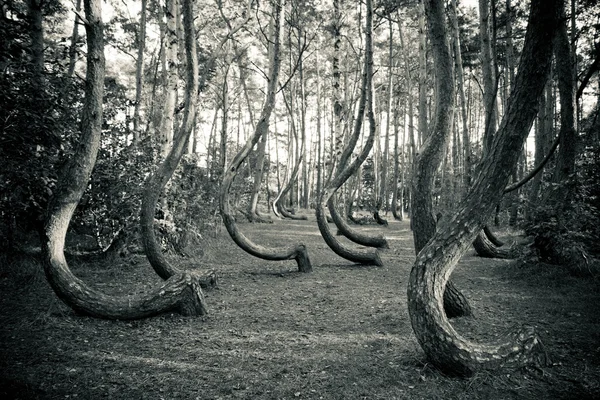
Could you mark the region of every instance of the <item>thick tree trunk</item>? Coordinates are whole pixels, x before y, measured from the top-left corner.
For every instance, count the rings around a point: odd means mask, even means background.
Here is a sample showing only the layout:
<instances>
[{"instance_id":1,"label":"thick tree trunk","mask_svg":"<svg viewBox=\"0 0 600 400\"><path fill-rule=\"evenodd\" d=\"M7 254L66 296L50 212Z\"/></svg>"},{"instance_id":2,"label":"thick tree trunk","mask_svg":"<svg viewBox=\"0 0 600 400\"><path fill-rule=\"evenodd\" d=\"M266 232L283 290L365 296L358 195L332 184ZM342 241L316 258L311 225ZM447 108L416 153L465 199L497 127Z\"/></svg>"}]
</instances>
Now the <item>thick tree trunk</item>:
<instances>
[{"instance_id":1,"label":"thick tree trunk","mask_svg":"<svg viewBox=\"0 0 600 400\"><path fill-rule=\"evenodd\" d=\"M102 318L117 319L133 319L146 317L168 311L178 311L186 315L201 315L206 313L206 308L198 277L189 273L176 275L157 288L148 293L132 296L108 296L90 287L72 274L64 257L64 245L67 229L74 211L87 185L95 163L100 141L102 118L102 104L104 81L104 61L103 28L101 20L101 2L97 0L84 0L84 6L86 18L87 46L87 65L84 107L82 113L82 132L78 146L62 173L49 205L42 238L42 258L47 279L59 298L76 311L83 314Z\"/></svg>"},{"instance_id":2,"label":"thick tree trunk","mask_svg":"<svg viewBox=\"0 0 600 400\"><path fill-rule=\"evenodd\" d=\"M220 205L220 211L226 228L231 237L238 246L253 256L267 260L296 260L300 272L310 272L312 269L307 250L304 244L295 244L285 248L268 248L255 244L238 229L230 204L229 193L232 184L242 163L248 156L263 135L267 134L269 127L269 121L275 105L275 99L277 90L280 65L281 28L283 16L283 1L272 1L272 15L273 21L270 41L271 45L269 51L269 75L267 91L260 118L253 134L247 141L243 147L234 157L225 172L219 195Z\"/></svg>"},{"instance_id":3,"label":"thick tree trunk","mask_svg":"<svg viewBox=\"0 0 600 400\"><path fill-rule=\"evenodd\" d=\"M558 26L561 4L561 0L533 0L519 71L501 124L487 157L483 161L481 171L472 188L454 216L440 226L432 239L419 254L411 272L408 288L408 305L413 329L420 344L431 362L442 371L455 375L471 375L481 370L503 367L517 367L531 362L544 361L540 340L532 328L526 327L492 344L479 345L459 336L441 310L444 287L454 268L482 228L502 196L503 191L518 160L519 154L536 114L540 96L549 73L552 53L552 38ZM434 4L439 13L443 15L443 6L441 0L437 0ZM431 0L426 3L431 7Z\"/></svg>"}]
</instances>

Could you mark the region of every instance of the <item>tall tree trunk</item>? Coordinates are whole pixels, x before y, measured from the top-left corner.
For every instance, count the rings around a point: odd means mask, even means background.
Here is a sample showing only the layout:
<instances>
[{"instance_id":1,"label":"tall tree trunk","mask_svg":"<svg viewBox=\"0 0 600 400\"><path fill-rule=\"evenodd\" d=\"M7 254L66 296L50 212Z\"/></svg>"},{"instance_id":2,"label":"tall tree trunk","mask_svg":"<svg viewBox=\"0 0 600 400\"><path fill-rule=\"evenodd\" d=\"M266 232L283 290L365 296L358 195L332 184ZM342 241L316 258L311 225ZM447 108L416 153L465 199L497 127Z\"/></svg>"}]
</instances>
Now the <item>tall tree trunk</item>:
<instances>
[{"instance_id":1,"label":"tall tree trunk","mask_svg":"<svg viewBox=\"0 0 600 400\"><path fill-rule=\"evenodd\" d=\"M310 272L312 268L305 245L300 243L291 245L286 248L268 248L255 244L238 229L231 207L229 197L229 191L242 163L248 156L263 135L267 134L271 115L275 105L281 59L280 58L281 34L283 15L283 1L272 0L271 5L273 22L270 35L268 85L266 95L261 114L253 134L248 139L245 144L232 160L225 172L219 195L220 210L226 229L236 244L245 251L254 256L268 260L296 260L300 272Z\"/></svg>"},{"instance_id":2,"label":"tall tree trunk","mask_svg":"<svg viewBox=\"0 0 600 400\"><path fill-rule=\"evenodd\" d=\"M434 235L436 227L436 219L433 209L433 191L436 172L443 160L444 152L450 137L454 112L455 90L453 75L453 62L450 51L446 25L443 12L438 8L442 6L435 1L427 0L425 4L428 31L433 51L436 91L436 99L433 120L425 140L414 162L413 183L411 205L411 223L416 254L420 252ZM466 298L451 285L445 291L446 312L452 312L456 309L461 309L461 305L465 305L460 315L470 315L471 311Z\"/></svg>"},{"instance_id":3,"label":"tall tree trunk","mask_svg":"<svg viewBox=\"0 0 600 400\"><path fill-rule=\"evenodd\" d=\"M140 113L142 100L143 86L144 62L144 56L146 36L146 20L147 0L142 0L141 4L140 19L137 41L136 73L136 93L133 119L134 131L134 143L138 143L140 139Z\"/></svg>"},{"instance_id":4,"label":"tall tree trunk","mask_svg":"<svg viewBox=\"0 0 600 400\"><path fill-rule=\"evenodd\" d=\"M372 85L373 52L372 47L372 0L367 0L366 26L365 33L365 59L361 84L361 93L358 108L357 118L355 119L353 132L341 155L334 175L323 190L316 207L317 222L321 233L325 241L333 251L341 257L357 263L366 264L383 265L377 250L367 249L352 249L338 241L332 233L326 219L325 208L331 201L337 190L359 169L371 150L375 139L375 126L372 105L373 100ZM369 135L358 157L349 164L350 157L358 141L363 124L365 107L368 103L370 124ZM358 238L347 236L353 241Z\"/></svg>"},{"instance_id":5,"label":"tall tree trunk","mask_svg":"<svg viewBox=\"0 0 600 400\"><path fill-rule=\"evenodd\" d=\"M470 191L454 215L439 227L432 239L419 254L411 271L408 288L408 305L412 326L418 341L433 365L448 374L468 376L482 370L504 367L516 367L539 360L544 361L540 355L541 343L532 328L526 327L492 344L479 345L468 340L457 333L441 310L444 288L454 268L482 228L501 197L519 157L519 153L530 130L550 68L552 52L552 38L558 26L562 0L532 0L529 21L518 74L501 125L487 156L483 161L481 170ZM443 3L439 0L434 3L441 19L443 17Z\"/></svg>"},{"instance_id":6,"label":"tall tree trunk","mask_svg":"<svg viewBox=\"0 0 600 400\"><path fill-rule=\"evenodd\" d=\"M87 66L84 105L82 112L82 131L77 149L63 170L49 205L42 238L42 258L47 279L59 298L76 311L83 314L102 318L117 319L137 319L169 311L178 311L187 315L201 315L206 313L205 304L198 277L188 273L176 275L158 287L147 293L128 296L109 296L87 285L73 274L67 265L64 255L64 242L70 220L86 188L95 163L100 141L102 121L102 101L104 89L104 50L100 0L84 0L87 38ZM184 1L191 7L190 0Z\"/></svg>"},{"instance_id":7,"label":"tall tree trunk","mask_svg":"<svg viewBox=\"0 0 600 400\"><path fill-rule=\"evenodd\" d=\"M456 0L452 0L451 14L451 18L453 25L453 39L456 67L456 71L458 87L461 104L461 120L463 148L463 161L464 165L463 178L465 189L470 188L471 176L471 151L470 138L468 124L467 104L464 86L464 80L463 65L460 42L459 28L457 16L457 11Z\"/></svg>"},{"instance_id":8,"label":"tall tree trunk","mask_svg":"<svg viewBox=\"0 0 600 400\"><path fill-rule=\"evenodd\" d=\"M419 63L419 73L418 77L419 93L418 110L419 114L418 121L418 126L419 136L424 139L427 135L427 123L428 119L427 114L427 51L426 43L427 41L425 15L425 11L423 2L419 2L419 53L418 57ZM416 156L412 161L416 161ZM411 217L411 226L413 221Z\"/></svg>"},{"instance_id":9,"label":"tall tree trunk","mask_svg":"<svg viewBox=\"0 0 600 400\"><path fill-rule=\"evenodd\" d=\"M492 142L497 125L496 90L496 78L494 74L493 58L492 49L490 20L494 11L490 12L489 0L479 0L479 7L480 29L479 33L481 49L481 60L484 91L485 126L483 142L484 142L484 154L486 154Z\"/></svg>"},{"instance_id":10,"label":"tall tree trunk","mask_svg":"<svg viewBox=\"0 0 600 400\"><path fill-rule=\"evenodd\" d=\"M178 59L177 55L178 51L177 19L178 11L178 0L165 0L165 12L166 22L165 43L166 70L164 70L164 86L165 98L162 111L160 126L158 134L160 139L159 141L161 148L161 159L164 159L168 154L173 144L174 114L177 93L178 79Z\"/></svg>"},{"instance_id":11,"label":"tall tree trunk","mask_svg":"<svg viewBox=\"0 0 600 400\"><path fill-rule=\"evenodd\" d=\"M81 9L81 0L77 0L75 7L76 12L75 14L75 18L73 22L73 29L71 37L71 41L69 49L69 66L67 72L67 77L70 78L73 76L76 64L77 58L77 43L79 39L79 17L77 13L79 13Z\"/></svg>"}]
</instances>

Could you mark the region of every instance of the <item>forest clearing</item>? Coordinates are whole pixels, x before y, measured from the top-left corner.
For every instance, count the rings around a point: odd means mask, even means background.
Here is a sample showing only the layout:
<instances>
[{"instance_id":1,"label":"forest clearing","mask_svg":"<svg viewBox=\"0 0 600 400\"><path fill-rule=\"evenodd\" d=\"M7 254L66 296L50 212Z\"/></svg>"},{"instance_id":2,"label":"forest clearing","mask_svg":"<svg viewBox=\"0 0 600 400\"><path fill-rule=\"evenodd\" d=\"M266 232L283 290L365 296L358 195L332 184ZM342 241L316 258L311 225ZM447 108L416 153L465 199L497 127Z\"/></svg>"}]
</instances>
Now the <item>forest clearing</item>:
<instances>
[{"instance_id":1,"label":"forest clearing","mask_svg":"<svg viewBox=\"0 0 600 400\"><path fill-rule=\"evenodd\" d=\"M453 278L472 304L475 317L453 319L456 329L479 342L491 341L515 324L529 323L538 326L551 366L496 373L482 372L468 379L446 377L429 364L413 335L406 309L406 281L415 257L408 222L391 222L388 228L370 227L361 229L383 233L390 241L390 248L383 253L384 267L354 265L338 257L322 241L313 217L308 221L278 221L273 224L243 224L242 229L259 243L282 244L292 236L306 243L315 269L309 274L298 273L293 261L274 263L250 257L232 242L223 229L216 237L206 239L205 256L178 260L188 268L213 266L219 274L219 288L205 292L210 313L204 318L168 314L138 321L107 321L76 315L55 296L45 281L38 260L24 257L14 271L7 271L9 264L3 262L0 272L0 368L0 397L20 399L161 399L599 399L600 395L600 287L598 281L571 277L562 266L521 264L515 261L484 259L470 252L462 258ZM118 294L146 290L159 280L141 254L115 263L73 266L76 273L91 284Z\"/></svg>"}]
</instances>

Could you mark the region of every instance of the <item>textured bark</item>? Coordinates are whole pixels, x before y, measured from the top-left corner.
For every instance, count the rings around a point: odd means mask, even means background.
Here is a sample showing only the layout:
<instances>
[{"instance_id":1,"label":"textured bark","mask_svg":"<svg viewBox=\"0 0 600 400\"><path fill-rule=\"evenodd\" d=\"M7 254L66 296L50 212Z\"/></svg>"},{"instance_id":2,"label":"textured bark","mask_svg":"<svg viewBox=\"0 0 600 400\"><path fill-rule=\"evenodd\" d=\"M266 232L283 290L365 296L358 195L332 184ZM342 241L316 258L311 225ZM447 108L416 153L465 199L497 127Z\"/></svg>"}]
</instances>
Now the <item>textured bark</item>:
<instances>
[{"instance_id":1,"label":"textured bark","mask_svg":"<svg viewBox=\"0 0 600 400\"><path fill-rule=\"evenodd\" d=\"M493 136L496 130L497 120L496 95L496 80L492 50L490 21L492 17L491 13L496 11L494 10L490 11L489 0L479 0L479 7L480 29L479 35L481 48L481 59L484 93L485 122L484 141L484 154L488 151L493 139Z\"/></svg>"},{"instance_id":2,"label":"textured bark","mask_svg":"<svg viewBox=\"0 0 600 400\"><path fill-rule=\"evenodd\" d=\"M174 139L173 145L156 171L147 178L143 193L140 220L141 233L142 241L147 258L154 269L161 278L166 279L180 272L176 267L169 263L156 239L154 228L154 218L156 205L163 190L173 174L187 148L189 138L192 132L197 105L197 91L199 86L197 53L196 49L195 30L193 26L192 11L184 7L185 43L187 66L187 70L184 113L182 122Z\"/></svg>"},{"instance_id":3,"label":"textured bark","mask_svg":"<svg viewBox=\"0 0 600 400\"><path fill-rule=\"evenodd\" d=\"M483 161L480 174L463 202L452 217L441 225L432 239L419 254L411 271L408 288L408 305L412 326L418 341L431 362L442 371L450 374L468 376L482 370L504 367L518 367L528 363L545 361L541 343L533 328L525 327L491 344L477 344L459 335L454 329L442 311L443 289L454 268L482 228L502 196L503 191L518 160L519 154L537 112L540 97L549 73L551 62L553 36L558 26L561 4L560 0L533 0L518 74L501 124L488 155ZM436 5L442 13L442 1L436 1Z\"/></svg>"},{"instance_id":4,"label":"textured bark","mask_svg":"<svg viewBox=\"0 0 600 400\"><path fill-rule=\"evenodd\" d=\"M254 243L238 229L230 203L229 192L234 179L242 163L248 156L263 135L266 135L269 129L269 123L272 112L275 106L275 99L278 85L279 69L280 65L281 27L283 15L283 1L272 1L272 9L273 27L270 40L271 45L269 59L269 76L266 96L258 123L254 132L248 139L244 146L234 157L225 172L219 195L220 205L220 211L226 228L231 237L238 246L250 254L259 258L272 261L283 260L296 260L300 272L310 272L312 269L307 250L304 244L293 244L285 248L268 248Z\"/></svg>"},{"instance_id":5,"label":"textured bark","mask_svg":"<svg viewBox=\"0 0 600 400\"><path fill-rule=\"evenodd\" d=\"M468 118L467 111L468 107L464 87L464 80L462 56L461 52L459 30L457 12L456 0L452 0L451 13L451 20L453 24L453 39L456 68L456 74L460 100L461 102L461 122L463 146L463 156L464 166L463 179L465 188L469 188L471 181L471 152L470 137L468 127Z\"/></svg>"},{"instance_id":6,"label":"textured bark","mask_svg":"<svg viewBox=\"0 0 600 400\"><path fill-rule=\"evenodd\" d=\"M575 109L575 83L572 78L574 67L570 56L571 50L566 27L563 23L558 31L556 37L554 50L556 63L556 71L560 100L560 130L559 135L560 141L553 181L558 184L556 191L553 195L553 199L557 205L562 208L566 207L572 189L572 185L568 183L575 171L576 148L578 140L575 128L575 121L574 117Z\"/></svg>"},{"instance_id":7,"label":"textured bark","mask_svg":"<svg viewBox=\"0 0 600 400\"><path fill-rule=\"evenodd\" d=\"M102 104L104 81L104 63L103 26L101 20L101 2L97 0L84 0L86 20L87 44L87 68L84 106L82 112L82 130L79 144L73 155L66 165L59 178L55 192L50 201L42 235L42 257L44 268L49 284L62 301L79 313L102 318L117 319L133 319L146 317L168 311L178 311L186 315L201 315L206 313L206 309L204 299L197 276L190 274L178 274L148 293L134 296L108 296L88 286L71 272L64 256L64 246L67 229L75 209L87 185L95 163L100 141L102 118Z\"/></svg>"},{"instance_id":8,"label":"textured bark","mask_svg":"<svg viewBox=\"0 0 600 400\"><path fill-rule=\"evenodd\" d=\"M450 51L443 14L439 14L439 10L432 8L431 3L427 1L425 8L428 30L433 49L435 74L436 92L437 97L435 105L434 118L430 127L430 131L417 156L413 176L413 183L411 213L411 222L416 253L419 253L433 236L436 228L436 220L433 209L433 189L436 172L440 165L450 136L453 118L454 96L453 62ZM448 302L461 297L461 301L443 306L456 316L462 305L468 304L467 299L453 285L446 289L449 293L445 298ZM466 316L471 314L470 307L465 307L462 315Z\"/></svg>"},{"instance_id":9,"label":"textured bark","mask_svg":"<svg viewBox=\"0 0 600 400\"><path fill-rule=\"evenodd\" d=\"M173 144L174 114L178 82L178 62L177 58L178 48L177 26L178 4L178 0L166 0L164 9L166 21L165 29L165 39L166 43L164 48L165 60L163 67L167 68L163 70L164 78L164 93L165 93L158 135L161 148L161 158L166 158Z\"/></svg>"}]
</instances>

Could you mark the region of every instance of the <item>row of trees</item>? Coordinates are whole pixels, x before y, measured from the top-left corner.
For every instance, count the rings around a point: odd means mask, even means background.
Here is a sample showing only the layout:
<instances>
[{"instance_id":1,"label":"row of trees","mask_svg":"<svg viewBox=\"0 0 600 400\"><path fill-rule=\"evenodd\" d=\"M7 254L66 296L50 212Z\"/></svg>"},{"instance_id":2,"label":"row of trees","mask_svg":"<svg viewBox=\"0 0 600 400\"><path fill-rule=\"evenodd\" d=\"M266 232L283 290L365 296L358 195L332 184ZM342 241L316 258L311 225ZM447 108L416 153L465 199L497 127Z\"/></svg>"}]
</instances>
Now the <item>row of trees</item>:
<instances>
[{"instance_id":1,"label":"row of trees","mask_svg":"<svg viewBox=\"0 0 600 400\"><path fill-rule=\"evenodd\" d=\"M3 5L4 33L13 40L3 42L3 137L5 154L3 214L8 245L15 244L15 231L36 228L41 232L45 272L56 293L76 311L104 318L139 318L173 309L195 315L207 312L201 288L215 279L212 271L181 271L165 257L161 240L181 250L189 237L212 217L217 206L231 238L250 254L270 260L295 259L303 272L312 270L306 247L295 243L287 248L268 248L255 244L236 227L241 214L252 221L265 222L271 218L263 213L271 207L276 217L301 218L290 213L289 207L315 208L319 228L326 242L340 256L359 263L381 265L379 249L387 246L386 238L366 236L352 227L354 207L366 207L383 224L380 212L389 211L399 220L410 211L418 257L411 274L408 295L412 325L422 347L440 369L468 375L480 369L532 361L541 348L537 336L528 327L500 346L479 346L462 339L453 329L446 318L471 313L467 300L448 279L457 261L472 242L487 245L488 255L498 251L482 230L494 214L498 217L504 192L515 192L528 179L525 143L535 119L535 165L558 144L553 174L537 174L528 200L543 207L518 209L521 202L511 198L510 223L515 223L523 212L543 254L548 259L585 258L592 252L596 232L572 223L575 216L599 217L589 198L581 196L596 191L598 135L592 135L598 123L588 112L586 91L599 63L582 50L594 36L588 25L577 25L593 14L594 6L572 2L569 18L561 1L533 1L529 8L480 0L478 25L474 13L456 3L429 0L418 4L391 2L357 4L336 0L329 6L302 1L264 5L219 1L197 4L167 0L164 6L142 0L138 21L113 5L114 18L105 30L99 1L89 0L76 4L75 23L67 41L53 40L66 30L59 22L65 11L58 3L33 0ZM93 227L96 238L119 238L138 229L149 262L166 283L146 294L124 298L108 296L89 287L70 272L64 256L65 237L74 213L76 227ZM113 75L104 63L105 38L111 55L135 59L134 68L121 61ZM368 249L344 246L332 232L326 209L341 233ZM579 233L577 250L558 239ZM263 210L258 209L260 193L266 193ZM77 26L85 26L85 47ZM539 199L542 185L553 189ZM84 94L78 80L85 71ZM477 41L469 33L479 25ZM86 66L77 62L83 52Z\"/></svg>"}]
</instances>

